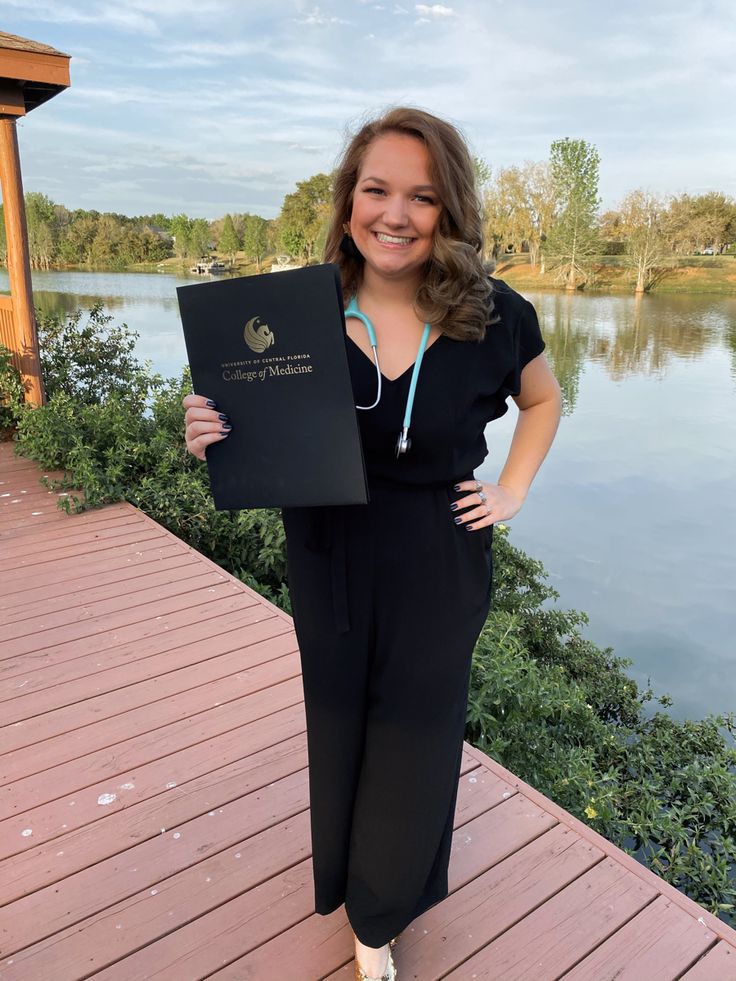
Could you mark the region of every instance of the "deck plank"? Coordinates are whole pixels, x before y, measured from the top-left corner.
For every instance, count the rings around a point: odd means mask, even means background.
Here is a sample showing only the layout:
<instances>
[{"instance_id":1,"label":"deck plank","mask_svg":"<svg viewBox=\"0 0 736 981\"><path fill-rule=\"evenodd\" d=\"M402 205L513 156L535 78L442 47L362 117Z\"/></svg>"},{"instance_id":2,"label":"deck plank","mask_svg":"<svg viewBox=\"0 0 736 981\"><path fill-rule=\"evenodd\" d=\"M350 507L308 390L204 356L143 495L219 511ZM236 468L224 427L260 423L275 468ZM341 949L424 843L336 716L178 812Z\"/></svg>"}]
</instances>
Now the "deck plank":
<instances>
[{"instance_id":1,"label":"deck plank","mask_svg":"<svg viewBox=\"0 0 736 981\"><path fill-rule=\"evenodd\" d=\"M565 981L587 981L592 977L614 977L619 981L639 981L642 977L655 981L671 981L694 964L716 941L716 936L704 926L662 896L657 896L655 900L633 918L564 976Z\"/></svg>"},{"instance_id":2,"label":"deck plank","mask_svg":"<svg viewBox=\"0 0 736 981\"><path fill-rule=\"evenodd\" d=\"M736 981L736 950L727 943L720 941L701 958L697 961L695 965L681 977L680 981Z\"/></svg>"}]
</instances>

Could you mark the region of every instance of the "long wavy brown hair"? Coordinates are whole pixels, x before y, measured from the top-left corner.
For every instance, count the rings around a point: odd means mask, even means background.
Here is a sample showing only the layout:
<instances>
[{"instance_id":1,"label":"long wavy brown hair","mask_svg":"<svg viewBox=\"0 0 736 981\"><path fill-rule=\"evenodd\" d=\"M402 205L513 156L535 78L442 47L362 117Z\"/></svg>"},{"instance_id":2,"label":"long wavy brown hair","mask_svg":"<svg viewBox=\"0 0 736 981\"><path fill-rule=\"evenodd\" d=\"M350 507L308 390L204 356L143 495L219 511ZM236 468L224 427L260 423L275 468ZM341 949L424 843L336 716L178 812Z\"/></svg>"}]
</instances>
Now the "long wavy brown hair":
<instances>
[{"instance_id":1,"label":"long wavy brown hair","mask_svg":"<svg viewBox=\"0 0 736 981\"><path fill-rule=\"evenodd\" d=\"M359 253L354 257L345 254L340 247L344 233L343 226L351 217L354 191L365 153L375 139L387 133L406 134L422 141L428 150L432 183L437 189L442 206L431 253L415 300L417 312L421 319L440 327L444 333L457 340L482 340L487 324L495 321L491 282L482 262L482 223L473 162L464 139L453 125L425 111L411 107L395 107L363 125L347 144L334 174L333 193L333 211L325 245L324 261L339 265L346 301L358 291L362 280L364 260Z\"/></svg>"}]
</instances>

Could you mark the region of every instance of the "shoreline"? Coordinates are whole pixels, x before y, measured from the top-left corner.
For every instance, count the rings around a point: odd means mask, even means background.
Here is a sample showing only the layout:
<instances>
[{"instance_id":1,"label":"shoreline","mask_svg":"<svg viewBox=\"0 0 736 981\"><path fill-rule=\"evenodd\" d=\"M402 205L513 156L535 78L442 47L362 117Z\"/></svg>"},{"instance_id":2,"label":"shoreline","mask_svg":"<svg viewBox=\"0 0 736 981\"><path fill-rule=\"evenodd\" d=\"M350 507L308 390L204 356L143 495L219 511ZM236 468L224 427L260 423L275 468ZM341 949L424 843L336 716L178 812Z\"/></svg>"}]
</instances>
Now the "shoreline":
<instances>
[{"instance_id":1,"label":"shoreline","mask_svg":"<svg viewBox=\"0 0 736 981\"><path fill-rule=\"evenodd\" d=\"M509 255L497 260L492 276L505 280L514 288L573 294L628 293L636 297L635 284L631 269L621 264L608 261L593 263L595 283L570 290L555 282L555 272L540 273L538 267L529 264L526 255ZM689 294L736 295L736 256L719 256L715 257L702 257L702 261L669 266L655 285L644 292L649 295L672 294ZM190 262L172 258L158 263L139 263L122 267L75 264L56 265L33 272L132 273L156 274L161 272L193 279L207 279L189 273ZM236 261L234 275L240 276L257 274L256 263ZM270 257L262 265L262 272L269 272ZM7 274L7 267L0 265L0 269ZM231 273L217 278L231 278Z\"/></svg>"}]
</instances>

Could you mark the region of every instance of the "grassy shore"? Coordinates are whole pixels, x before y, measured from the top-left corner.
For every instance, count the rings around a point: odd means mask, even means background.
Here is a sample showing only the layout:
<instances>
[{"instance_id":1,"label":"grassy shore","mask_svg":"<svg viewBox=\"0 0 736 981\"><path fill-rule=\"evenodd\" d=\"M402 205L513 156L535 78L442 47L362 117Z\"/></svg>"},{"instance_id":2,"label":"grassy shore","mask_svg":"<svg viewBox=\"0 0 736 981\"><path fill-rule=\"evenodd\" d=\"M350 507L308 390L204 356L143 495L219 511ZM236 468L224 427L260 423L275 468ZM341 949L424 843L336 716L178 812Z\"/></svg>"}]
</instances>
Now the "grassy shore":
<instances>
[{"instance_id":1,"label":"grassy shore","mask_svg":"<svg viewBox=\"0 0 736 981\"><path fill-rule=\"evenodd\" d=\"M650 291L654 293L702 293L731 294L736 293L736 256L694 256L669 262L668 267ZM555 272L540 274L539 267L530 265L527 254L499 257L494 275L505 280L512 286L519 289L544 289L559 290L564 288L555 282ZM620 256L601 256L593 265L595 281L590 290L633 292L635 285L635 273L624 265Z\"/></svg>"}]
</instances>

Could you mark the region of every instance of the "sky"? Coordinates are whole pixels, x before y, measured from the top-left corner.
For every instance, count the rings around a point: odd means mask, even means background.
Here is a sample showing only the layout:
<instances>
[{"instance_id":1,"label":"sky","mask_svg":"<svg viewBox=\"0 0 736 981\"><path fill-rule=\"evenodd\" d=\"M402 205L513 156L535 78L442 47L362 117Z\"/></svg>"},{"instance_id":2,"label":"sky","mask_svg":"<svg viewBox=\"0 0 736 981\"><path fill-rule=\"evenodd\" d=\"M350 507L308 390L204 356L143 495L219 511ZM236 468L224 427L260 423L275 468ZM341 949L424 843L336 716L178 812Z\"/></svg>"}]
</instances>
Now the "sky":
<instances>
[{"instance_id":1,"label":"sky","mask_svg":"<svg viewBox=\"0 0 736 981\"><path fill-rule=\"evenodd\" d=\"M736 197L736 0L642 0L595 3L590 0L448 0L444 3L344 0L258 2L227 0L0 0L0 30L45 43L71 55L71 88L32 112L18 127L25 191L40 191L62 205L134 215L161 212L213 219L230 212L253 212L272 219L298 181L333 168L346 138L364 118L394 104L413 104L447 118L461 129L471 147L493 170L548 158L551 141L564 137L583 138L599 149L602 209L615 207L627 191L642 187L664 195L719 190Z\"/></svg>"}]
</instances>

